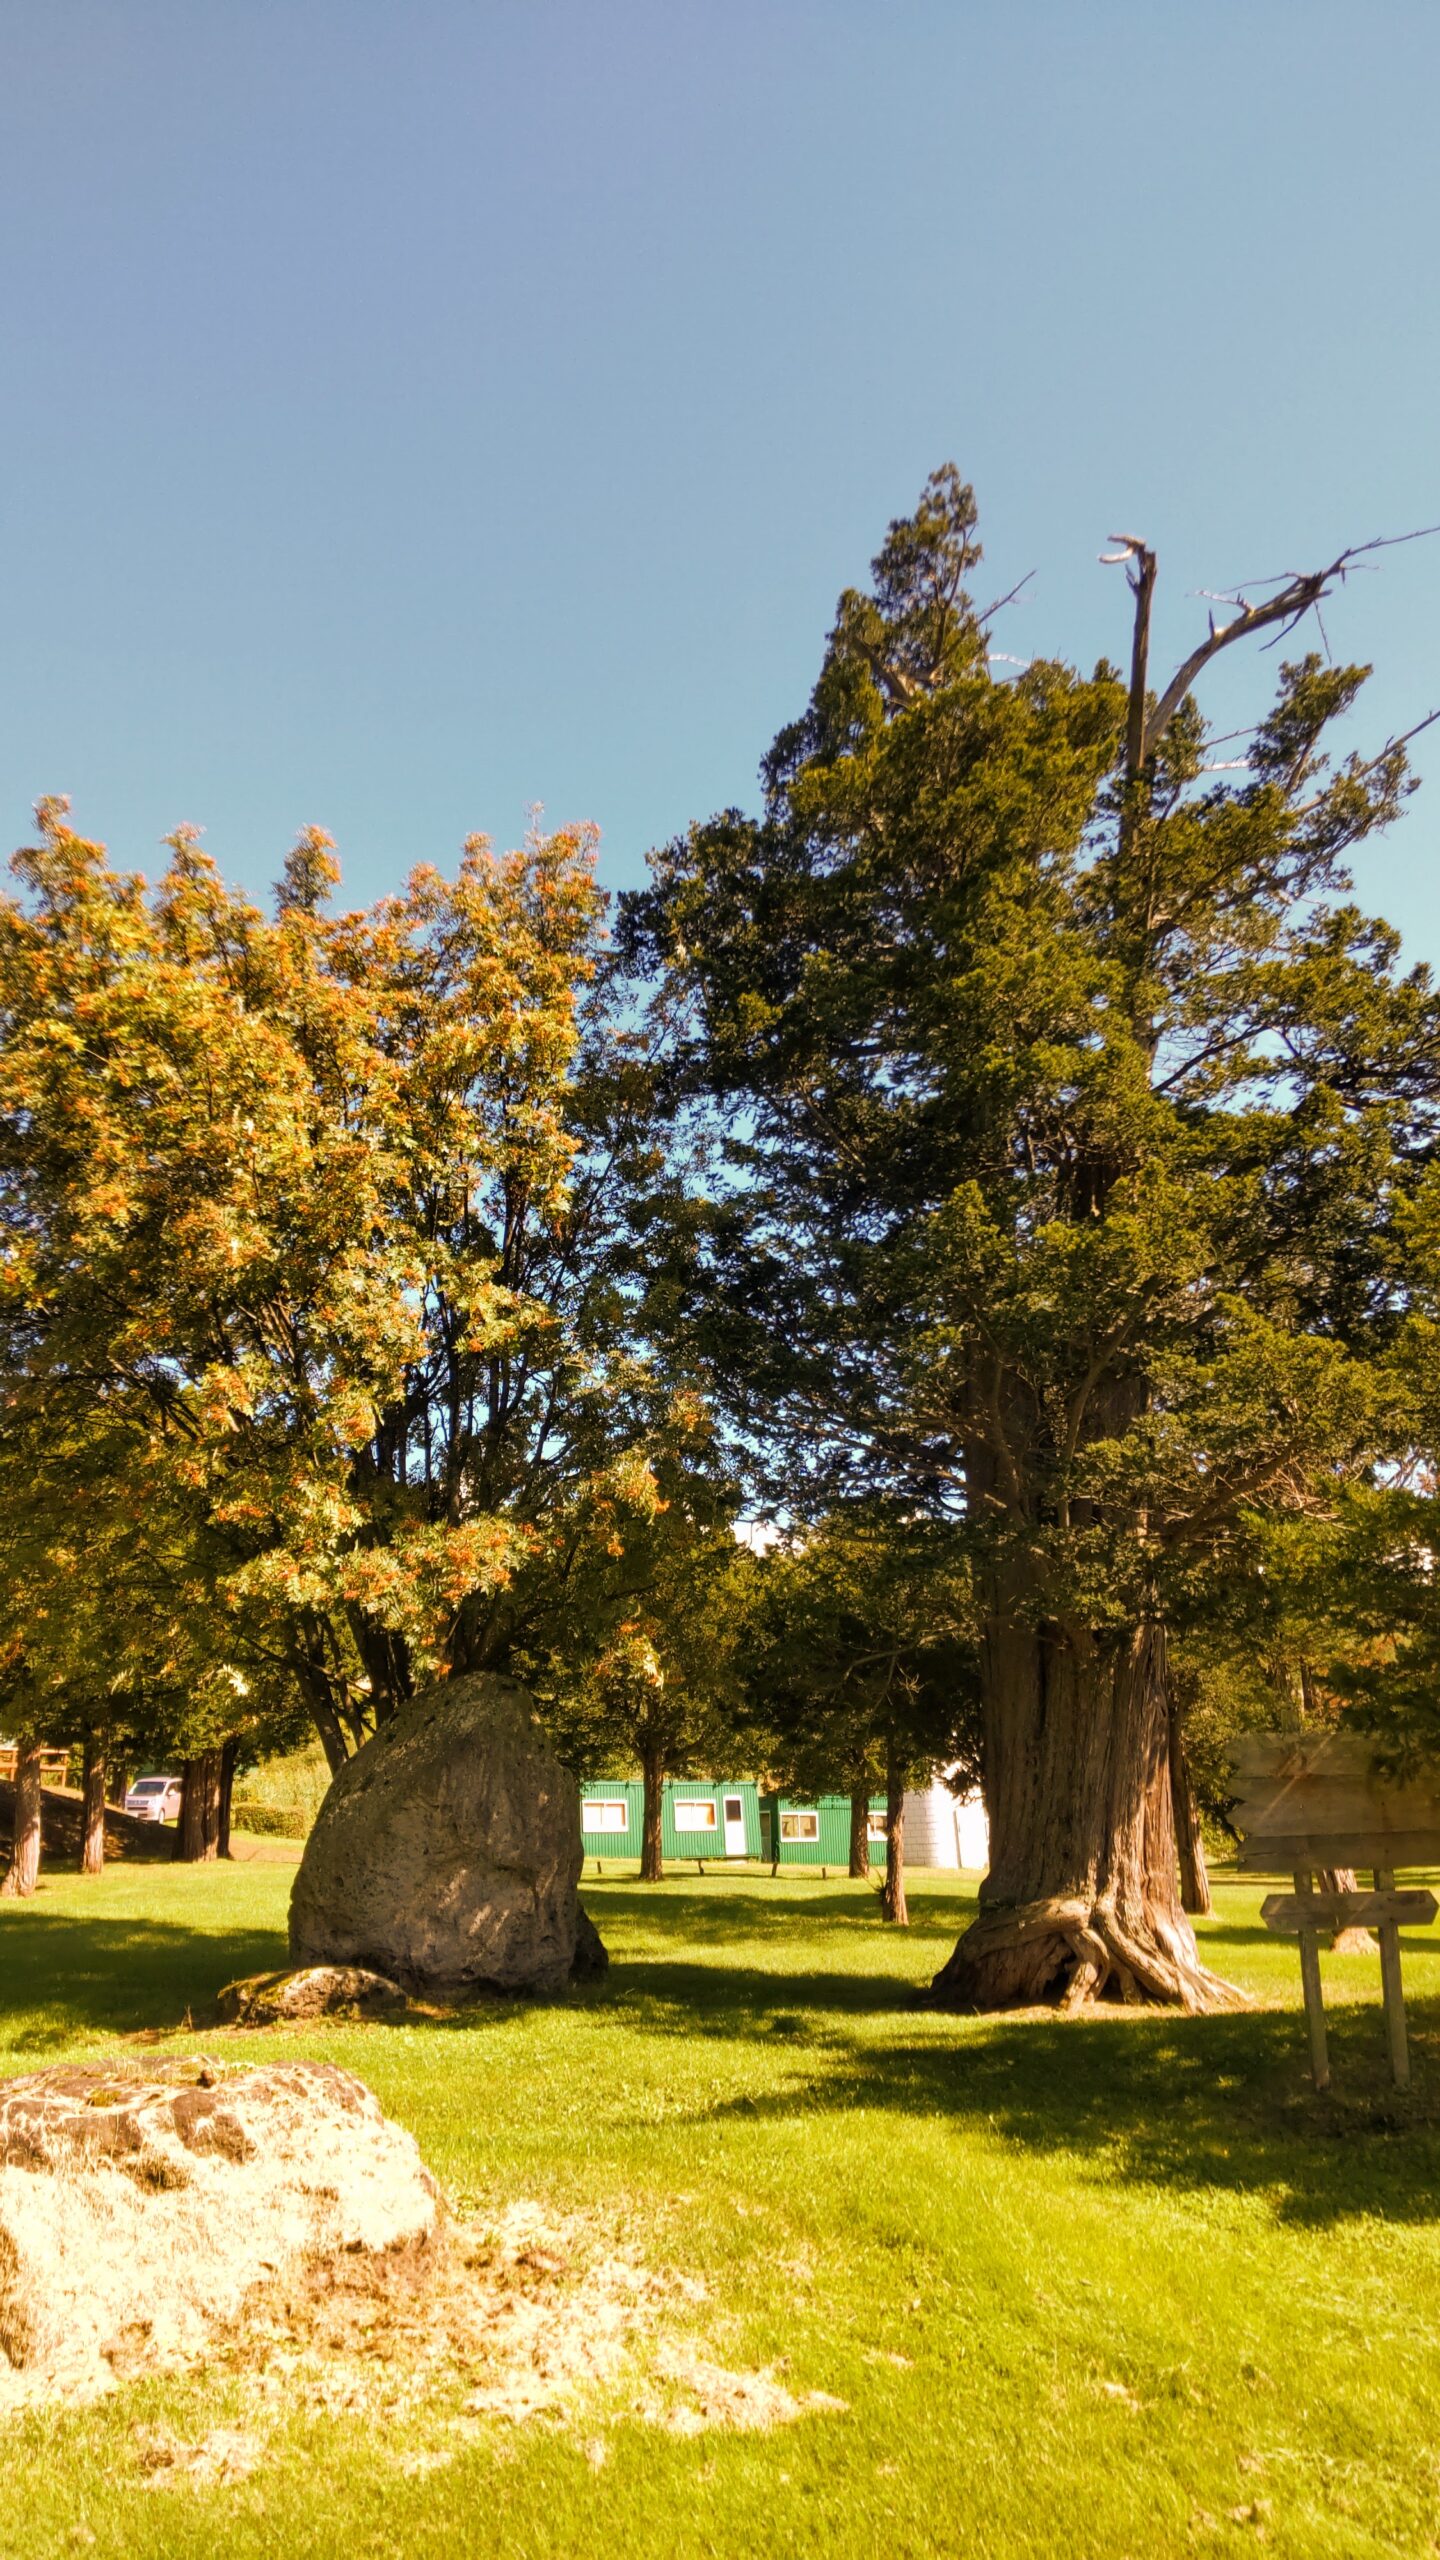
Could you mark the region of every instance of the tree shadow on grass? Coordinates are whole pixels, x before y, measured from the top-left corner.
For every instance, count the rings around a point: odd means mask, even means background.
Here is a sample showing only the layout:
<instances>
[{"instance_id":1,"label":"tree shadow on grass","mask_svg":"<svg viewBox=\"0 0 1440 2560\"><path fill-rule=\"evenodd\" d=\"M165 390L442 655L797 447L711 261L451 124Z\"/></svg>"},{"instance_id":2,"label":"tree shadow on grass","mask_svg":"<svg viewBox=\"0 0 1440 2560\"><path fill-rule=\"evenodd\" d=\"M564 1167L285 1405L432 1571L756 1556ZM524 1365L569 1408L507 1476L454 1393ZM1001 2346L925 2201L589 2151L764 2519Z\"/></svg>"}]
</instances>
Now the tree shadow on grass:
<instances>
[{"instance_id":1,"label":"tree shadow on grass","mask_svg":"<svg viewBox=\"0 0 1440 2560\"><path fill-rule=\"evenodd\" d=\"M859 1883L818 1886L801 1896L778 1891L773 1899L759 1893L744 1894L697 1882L683 1900L663 1887L605 1888L599 1896L587 1879L580 1894L602 1931L618 1922L653 1931L675 1923L683 1909L685 1940L692 1945L793 1940L797 1931L819 1924L848 1942L858 1936L881 1946L907 1942L879 1919L877 1888ZM951 1941L974 1916L977 1905L975 1891L917 1895L912 1904L911 1944L934 1932Z\"/></svg>"},{"instance_id":2,"label":"tree shadow on grass","mask_svg":"<svg viewBox=\"0 0 1440 2560\"><path fill-rule=\"evenodd\" d=\"M940 2117L960 2133L986 2132L1039 2154L1068 2153L1104 2182L1268 2196L1281 2221L1320 2226L1359 2216L1424 2223L1440 2217L1440 1998L1409 1999L1413 2088L1401 2094L1390 2083L1379 2003L1336 2008L1329 2017L1333 2089L1321 2098L1310 2085L1303 2015L1289 2008L1193 2019L1133 2011L1068 2020L1041 2013L988 2018L935 2016L923 2037L896 2010L886 1984L830 1975L742 1975L664 1967L616 2001L617 2020L658 2032L728 2034L765 2048L765 2076L756 2089L695 2110L695 2121L759 2122L858 2114ZM888 2009L892 2032L858 2036L846 2023Z\"/></svg>"},{"instance_id":3,"label":"tree shadow on grass","mask_svg":"<svg viewBox=\"0 0 1440 2560\"><path fill-rule=\"evenodd\" d=\"M58 2048L95 2029L119 2035L182 2029L189 2015L202 2024L213 2017L215 1997L223 1983L285 1962L284 1931L246 1926L217 1932L150 1920L93 1918L28 1911L7 1916L0 1946L0 2054L28 2055Z\"/></svg>"}]
</instances>

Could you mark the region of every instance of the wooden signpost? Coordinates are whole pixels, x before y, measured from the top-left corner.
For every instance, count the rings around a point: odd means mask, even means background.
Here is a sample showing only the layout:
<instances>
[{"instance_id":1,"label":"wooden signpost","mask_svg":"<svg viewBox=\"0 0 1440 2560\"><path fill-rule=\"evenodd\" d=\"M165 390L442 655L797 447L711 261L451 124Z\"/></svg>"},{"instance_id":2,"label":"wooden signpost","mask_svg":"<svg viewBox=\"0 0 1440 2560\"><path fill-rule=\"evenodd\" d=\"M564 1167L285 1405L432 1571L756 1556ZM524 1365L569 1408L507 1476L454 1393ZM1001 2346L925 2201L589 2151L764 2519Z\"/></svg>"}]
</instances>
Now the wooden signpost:
<instances>
[{"instance_id":1,"label":"wooden signpost","mask_svg":"<svg viewBox=\"0 0 1440 2560\"><path fill-rule=\"evenodd\" d=\"M1329 2073L1319 1960L1319 1937L1345 1927L1373 1927L1379 1936L1383 1996L1392 2073L1397 2087L1408 2086L1409 2070L1398 1933L1400 1925L1426 1925L1437 1916L1436 1898L1424 1888L1396 1889L1395 1868L1440 1863L1440 1771L1401 1781L1386 1778L1376 1769L1373 1745L1356 1736L1260 1734L1241 1737L1232 1762L1236 1793L1231 1817L1242 1836L1238 1867L1250 1874L1289 1873L1295 1891L1268 1896L1260 1913L1268 1929L1298 1934L1314 2083L1318 2091L1328 2087ZM1315 1873L1357 1867L1372 1871L1373 1891L1316 1891Z\"/></svg>"}]
</instances>

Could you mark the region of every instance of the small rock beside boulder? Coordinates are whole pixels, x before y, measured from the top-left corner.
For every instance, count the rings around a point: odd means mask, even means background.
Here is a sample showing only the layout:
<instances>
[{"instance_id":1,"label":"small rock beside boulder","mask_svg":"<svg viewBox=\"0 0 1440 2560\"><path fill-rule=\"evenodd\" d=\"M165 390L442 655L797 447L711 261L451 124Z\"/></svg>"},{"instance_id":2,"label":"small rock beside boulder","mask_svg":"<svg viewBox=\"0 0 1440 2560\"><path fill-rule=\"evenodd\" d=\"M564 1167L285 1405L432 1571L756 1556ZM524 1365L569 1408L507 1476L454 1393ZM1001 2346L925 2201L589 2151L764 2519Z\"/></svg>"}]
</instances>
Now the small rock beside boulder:
<instances>
[{"instance_id":1,"label":"small rock beside boulder","mask_svg":"<svg viewBox=\"0 0 1440 2560\"><path fill-rule=\"evenodd\" d=\"M402 2014L410 2005L406 1994L395 1982L359 1967L319 1965L266 1973L225 1985L217 1997L217 2014L223 2022L253 2027L333 2016L350 2019Z\"/></svg>"},{"instance_id":2,"label":"small rock beside boulder","mask_svg":"<svg viewBox=\"0 0 1440 2560\"><path fill-rule=\"evenodd\" d=\"M436 2231L440 2198L411 2135L389 2120L360 2080L330 2065L299 2061L246 2070L193 2058L132 2068L124 2064L57 2068L0 2083L0 2410L42 2397L89 2398L131 2375L184 2365L236 2319L255 2287L340 2253L385 2256L429 2243Z\"/></svg>"},{"instance_id":3,"label":"small rock beside boulder","mask_svg":"<svg viewBox=\"0 0 1440 2560\"><path fill-rule=\"evenodd\" d=\"M526 1692L490 1675L473 1675L433 1686L371 1738L337 1773L310 1834L291 1894L290 1943L294 1964L363 1967L426 1999L449 2004L486 1990L549 1994L606 1963L603 1945L577 1900L583 1861L578 1786L545 1745Z\"/></svg>"}]
</instances>

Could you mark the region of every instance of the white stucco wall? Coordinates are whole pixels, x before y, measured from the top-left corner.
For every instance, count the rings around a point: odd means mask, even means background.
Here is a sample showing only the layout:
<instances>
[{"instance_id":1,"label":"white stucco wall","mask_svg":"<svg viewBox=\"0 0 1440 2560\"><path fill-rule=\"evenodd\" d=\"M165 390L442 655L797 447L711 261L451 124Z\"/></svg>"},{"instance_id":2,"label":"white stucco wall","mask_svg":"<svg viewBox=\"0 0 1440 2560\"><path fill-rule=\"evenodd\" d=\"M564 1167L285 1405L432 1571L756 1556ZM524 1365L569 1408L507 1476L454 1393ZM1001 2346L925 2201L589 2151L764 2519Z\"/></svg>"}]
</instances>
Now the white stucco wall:
<instances>
[{"instance_id":1,"label":"white stucco wall","mask_svg":"<svg viewBox=\"0 0 1440 2560\"><path fill-rule=\"evenodd\" d=\"M905 1803L905 1848L907 1864L918 1868L983 1871L988 1866L988 1828L983 1800L978 1790L957 1800L938 1773L927 1789L907 1792Z\"/></svg>"}]
</instances>

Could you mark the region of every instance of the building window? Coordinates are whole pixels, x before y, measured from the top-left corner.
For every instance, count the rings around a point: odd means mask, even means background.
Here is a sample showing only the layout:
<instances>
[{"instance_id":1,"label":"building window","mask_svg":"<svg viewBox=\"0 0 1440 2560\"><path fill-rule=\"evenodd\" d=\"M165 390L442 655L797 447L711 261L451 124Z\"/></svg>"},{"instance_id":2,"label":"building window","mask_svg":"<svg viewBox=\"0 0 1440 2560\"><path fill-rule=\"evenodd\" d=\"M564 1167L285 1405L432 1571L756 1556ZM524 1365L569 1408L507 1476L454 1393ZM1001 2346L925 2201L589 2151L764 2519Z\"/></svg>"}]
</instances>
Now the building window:
<instances>
[{"instance_id":1,"label":"building window","mask_svg":"<svg viewBox=\"0 0 1440 2560\"><path fill-rule=\"evenodd\" d=\"M629 1827L629 1806L624 1800L585 1800L582 1811L582 1830L599 1833L625 1833Z\"/></svg>"},{"instance_id":2,"label":"building window","mask_svg":"<svg viewBox=\"0 0 1440 2560\"><path fill-rule=\"evenodd\" d=\"M677 1834L686 1833L714 1832L718 1826L716 1806L713 1800L685 1800L675 1802L673 1808L674 1827Z\"/></svg>"},{"instance_id":3,"label":"building window","mask_svg":"<svg viewBox=\"0 0 1440 2560\"><path fill-rule=\"evenodd\" d=\"M780 1835L782 1842L819 1841L819 1817L818 1810L782 1811L780 1818Z\"/></svg>"},{"instance_id":4,"label":"building window","mask_svg":"<svg viewBox=\"0 0 1440 2560\"><path fill-rule=\"evenodd\" d=\"M870 1842L886 1841L887 1836L887 1820L884 1814L871 1811L867 1821L867 1836Z\"/></svg>"}]
</instances>

